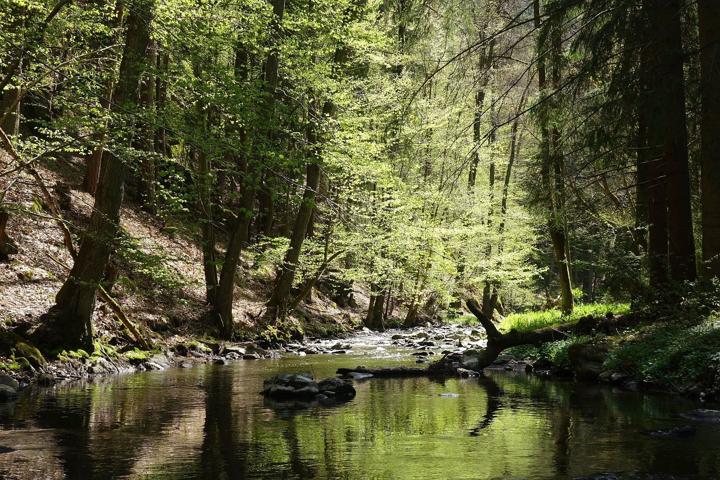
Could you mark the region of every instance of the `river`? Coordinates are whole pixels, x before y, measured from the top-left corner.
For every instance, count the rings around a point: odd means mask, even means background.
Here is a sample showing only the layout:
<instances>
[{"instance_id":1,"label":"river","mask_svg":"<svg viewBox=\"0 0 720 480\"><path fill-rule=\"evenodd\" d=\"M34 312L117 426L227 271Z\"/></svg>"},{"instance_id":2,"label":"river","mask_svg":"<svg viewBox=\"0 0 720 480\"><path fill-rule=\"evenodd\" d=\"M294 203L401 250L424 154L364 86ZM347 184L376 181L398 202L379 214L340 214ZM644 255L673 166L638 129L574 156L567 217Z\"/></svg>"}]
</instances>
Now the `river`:
<instances>
[{"instance_id":1,"label":"river","mask_svg":"<svg viewBox=\"0 0 720 480\"><path fill-rule=\"evenodd\" d=\"M357 397L341 406L293 410L270 405L259 394L264 379L280 372L311 372L318 378L332 376L337 367L407 365L415 360L404 350L391 347L387 337L364 337L347 355L307 355L133 374L53 387L27 389L15 403L0 404L0 479L313 479L572 479L585 477L611 479L720 479L720 424L692 423L679 415L701 406L678 397L623 391L612 387L546 379L519 373L492 372L482 379L369 379L355 382ZM692 427L684 437L649 435L650 431L669 429L688 425Z\"/></svg>"}]
</instances>

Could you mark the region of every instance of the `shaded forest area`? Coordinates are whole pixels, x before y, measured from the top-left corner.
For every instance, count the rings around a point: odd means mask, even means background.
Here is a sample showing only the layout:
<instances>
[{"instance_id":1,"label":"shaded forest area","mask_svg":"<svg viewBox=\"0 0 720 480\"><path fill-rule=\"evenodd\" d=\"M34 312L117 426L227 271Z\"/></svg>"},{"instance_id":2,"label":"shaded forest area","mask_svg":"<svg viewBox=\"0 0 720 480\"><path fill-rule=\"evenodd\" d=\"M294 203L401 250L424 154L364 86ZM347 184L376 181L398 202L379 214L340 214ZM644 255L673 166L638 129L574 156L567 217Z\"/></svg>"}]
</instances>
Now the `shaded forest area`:
<instances>
[{"instance_id":1,"label":"shaded forest area","mask_svg":"<svg viewBox=\"0 0 720 480\"><path fill-rule=\"evenodd\" d=\"M645 352L666 352L668 368L691 357L687 378L715 378L720 335L714 323L720 302L720 5L715 0L474 0L469 2L418 0L4 0L0 6L0 298L4 356L10 358L36 346L47 355L76 350L96 351L107 343L152 351L174 335L230 340L258 336L271 344L312 335L331 335L362 325L372 330L464 319L467 298L476 317L505 324L509 314L556 309L560 318L505 329L527 330L575 321L577 305L625 304L643 320L614 358L615 366L649 378Z\"/></svg>"}]
</instances>

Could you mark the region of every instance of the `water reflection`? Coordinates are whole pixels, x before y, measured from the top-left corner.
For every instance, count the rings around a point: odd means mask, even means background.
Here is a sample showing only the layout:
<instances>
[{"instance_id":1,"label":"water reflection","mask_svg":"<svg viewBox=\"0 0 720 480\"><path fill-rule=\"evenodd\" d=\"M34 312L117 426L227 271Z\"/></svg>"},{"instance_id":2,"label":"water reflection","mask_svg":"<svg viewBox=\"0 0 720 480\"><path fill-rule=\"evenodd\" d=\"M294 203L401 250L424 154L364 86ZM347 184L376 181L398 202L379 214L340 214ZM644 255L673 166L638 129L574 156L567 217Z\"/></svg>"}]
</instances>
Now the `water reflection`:
<instances>
[{"instance_id":1,"label":"water reflection","mask_svg":"<svg viewBox=\"0 0 720 480\"><path fill-rule=\"evenodd\" d=\"M334 408L314 407L303 411L269 408L259 394L263 379L282 371L312 371L316 377L330 376L338 366L352 365L354 360L347 357L314 357L252 362L134 375L24 394L16 403L0 408L0 478L137 479L261 479L290 478L367 479L525 478L532 479L577 478L602 472L619 472L629 479L633 473L670 474L680 478L717 478L720 471L720 425L698 425L696 436L682 439L649 437L645 431L686 424L677 414L696 406L677 398L616 391L610 388L553 381L522 375L496 374L479 380L377 379L357 383L358 396L351 402Z\"/></svg>"}]
</instances>

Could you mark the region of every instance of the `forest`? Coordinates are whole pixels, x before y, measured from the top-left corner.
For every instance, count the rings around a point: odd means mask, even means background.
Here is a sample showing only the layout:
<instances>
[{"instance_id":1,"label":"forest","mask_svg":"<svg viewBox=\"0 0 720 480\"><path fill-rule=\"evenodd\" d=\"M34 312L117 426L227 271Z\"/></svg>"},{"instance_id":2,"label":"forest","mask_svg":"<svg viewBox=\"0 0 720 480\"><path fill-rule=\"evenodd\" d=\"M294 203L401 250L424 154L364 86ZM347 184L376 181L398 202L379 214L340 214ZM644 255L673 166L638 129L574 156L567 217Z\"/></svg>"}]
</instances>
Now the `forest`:
<instances>
[{"instance_id":1,"label":"forest","mask_svg":"<svg viewBox=\"0 0 720 480\"><path fill-rule=\"evenodd\" d=\"M703 401L720 400L720 1L711 0L0 0L0 388L0 403L30 385L177 365L352 352L356 336L378 339L377 349L409 348L414 366L376 363L344 371L357 377L447 373L474 376L488 367L545 372L546 376L613 384L634 391L661 390ZM291 470L300 478L337 478L330 472L309 474ZM234 478L205 472L204 478Z\"/></svg>"}]
</instances>

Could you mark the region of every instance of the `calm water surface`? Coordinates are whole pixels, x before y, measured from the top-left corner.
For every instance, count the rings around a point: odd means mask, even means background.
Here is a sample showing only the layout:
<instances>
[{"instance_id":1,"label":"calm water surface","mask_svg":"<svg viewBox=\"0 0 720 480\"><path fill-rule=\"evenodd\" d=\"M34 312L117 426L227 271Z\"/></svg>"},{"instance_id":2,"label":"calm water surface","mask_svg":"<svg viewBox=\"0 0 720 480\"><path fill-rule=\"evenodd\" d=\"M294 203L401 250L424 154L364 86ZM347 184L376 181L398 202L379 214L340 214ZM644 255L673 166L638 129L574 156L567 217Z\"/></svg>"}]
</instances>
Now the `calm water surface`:
<instances>
[{"instance_id":1,"label":"calm water surface","mask_svg":"<svg viewBox=\"0 0 720 480\"><path fill-rule=\"evenodd\" d=\"M646 431L689 424L678 415L699 406L674 397L622 392L611 388L545 380L531 376L497 373L481 380L374 379L355 384L359 392L353 402L337 407L292 411L267 405L259 394L263 379L280 371L310 371L318 377L332 376L339 366L387 364L398 360L357 358L350 356L308 356L134 374L87 383L26 392L15 404L0 404L0 478L16 479L188 479L193 478L216 479L549 479L576 478L610 471L622 478L720 478L720 425L699 424L694 437L682 439L648 437Z\"/></svg>"}]
</instances>

